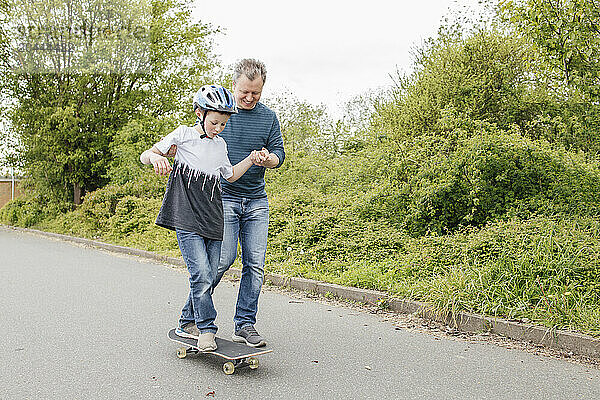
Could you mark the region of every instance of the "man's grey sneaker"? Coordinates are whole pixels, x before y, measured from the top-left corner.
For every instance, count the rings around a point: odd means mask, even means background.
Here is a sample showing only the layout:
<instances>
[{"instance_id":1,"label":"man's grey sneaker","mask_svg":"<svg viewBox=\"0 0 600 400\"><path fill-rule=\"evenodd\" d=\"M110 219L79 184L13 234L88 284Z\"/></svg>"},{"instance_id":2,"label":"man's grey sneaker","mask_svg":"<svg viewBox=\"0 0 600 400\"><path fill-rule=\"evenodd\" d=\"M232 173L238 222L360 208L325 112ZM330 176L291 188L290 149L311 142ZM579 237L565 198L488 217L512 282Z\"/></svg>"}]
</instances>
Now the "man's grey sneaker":
<instances>
[{"instance_id":1,"label":"man's grey sneaker","mask_svg":"<svg viewBox=\"0 0 600 400\"><path fill-rule=\"evenodd\" d=\"M186 338L198 339L198 338L200 334L198 329L195 323L191 322L177 328L175 332L178 336Z\"/></svg>"},{"instance_id":2,"label":"man's grey sneaker","mask_svg":"<svg viewBox=\"0 0 600 400\"><path fill-rule=\"evenodd\" d=\"M215 339L215 333L209 332L205 332L207 333L204 333L199 336L197 346L200 351L204 352L213 351L217 349L217 345Z\"/></svg>"},{"instance_id":3,"label":"man's grey sneaker","mask_svg":"<svg viewBox=\"0 0 600 400\"><path fill-rule=\"evenodd\" d=\"M252 325L248 325L235 332L232 336L232 340L235 342L245 343L249 346L256 347L266 346L266 342L260 335Z\"/></svg>"}]
</instances>

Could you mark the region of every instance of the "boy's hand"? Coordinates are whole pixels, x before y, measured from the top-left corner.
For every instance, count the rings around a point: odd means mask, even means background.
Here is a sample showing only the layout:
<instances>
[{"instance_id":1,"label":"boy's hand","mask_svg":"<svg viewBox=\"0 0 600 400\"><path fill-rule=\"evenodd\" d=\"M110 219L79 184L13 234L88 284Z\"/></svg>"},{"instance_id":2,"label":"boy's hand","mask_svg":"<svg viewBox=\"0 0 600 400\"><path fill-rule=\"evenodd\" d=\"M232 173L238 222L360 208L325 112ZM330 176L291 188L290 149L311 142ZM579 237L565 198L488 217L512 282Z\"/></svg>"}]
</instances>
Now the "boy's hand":
<instances>
[{"instance_id":1,"label":"boy's hand","mask_svg":"<svg viewBox=\"0 0 600 400\"><path fill-rule=\"evenodd\" d=\"M154 168L155 173L159 174L164 176L169 174L173 170L169 162L166 157L156 154L152 154L150 160Z\"/></svg>"},{"instance_id":2,"label":"boy's hand","mask_svg":"<svg viewBox=\"0 0 600 400\"><path fill-rule=\"evenodd\" d=\"M249 156L250 160L253 164L256 164L257 160L257 151L255 150L253 150L250 154Z\"/></svg>"},{"instance_id":3,"label":"boy's hand","mask_svg":"<svg viewBox=\"0 0 600 400\"><path fill-rule=\"evenodd\" d=\"M257 163L260 163L262 158L262 156L259 151L255 150L254 150L250 153L249 157L251 161L254 165L260 165Z\"/></svg>"}]
</instances>

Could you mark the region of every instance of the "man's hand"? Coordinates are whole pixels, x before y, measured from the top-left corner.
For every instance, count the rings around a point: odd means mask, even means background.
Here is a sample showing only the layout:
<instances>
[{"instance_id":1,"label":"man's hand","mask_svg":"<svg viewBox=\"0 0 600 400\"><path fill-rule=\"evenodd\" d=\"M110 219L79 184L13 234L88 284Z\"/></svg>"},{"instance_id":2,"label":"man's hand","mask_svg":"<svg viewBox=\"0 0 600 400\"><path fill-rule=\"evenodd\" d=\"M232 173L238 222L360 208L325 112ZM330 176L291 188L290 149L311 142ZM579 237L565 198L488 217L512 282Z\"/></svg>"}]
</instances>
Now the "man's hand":
<instances>
[{"instance_id":1,"label":"man's hand","mask_svg":"<svg viewBox=\"0 0 600 400\"><path fill-rule=\"evenodd\" d=\"M174 157L176 155L177 149L177 145L172 145L169 149L167 153L163 156L168 157Z\"/></svg>"}]
</instances>

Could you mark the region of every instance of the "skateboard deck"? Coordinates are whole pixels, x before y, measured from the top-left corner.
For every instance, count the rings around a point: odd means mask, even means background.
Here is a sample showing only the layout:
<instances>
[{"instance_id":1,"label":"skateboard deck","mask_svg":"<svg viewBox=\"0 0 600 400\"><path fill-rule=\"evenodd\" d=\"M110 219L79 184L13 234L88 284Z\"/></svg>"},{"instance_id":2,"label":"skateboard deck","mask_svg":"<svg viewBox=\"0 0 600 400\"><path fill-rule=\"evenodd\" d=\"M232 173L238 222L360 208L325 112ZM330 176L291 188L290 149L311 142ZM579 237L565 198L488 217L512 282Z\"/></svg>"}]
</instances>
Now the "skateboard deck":
<instances>
[{"instance_id":1,"label":"skateboard deck","mask_svg":"<svg viewBox=\"0 0 600 400\"><path fill-rule=\"evenodd\" d=\"M217 349L213 351L203 352L198 349L196 339L180 337L175 333L175 329L171 329L168 333L168 338L173 341L186 346L178 348L177 355L180 358L184 358L189 354L194 354L198 353L205 354L212 354L227 360L223 365L223 371L229 375L234 373L236 368L248 367L252 369L258 368L259 362L256 356L272 352L272 349L250 347L245 344L217 337L215 339L217 345Z\"/></svg>"}]
</instances>

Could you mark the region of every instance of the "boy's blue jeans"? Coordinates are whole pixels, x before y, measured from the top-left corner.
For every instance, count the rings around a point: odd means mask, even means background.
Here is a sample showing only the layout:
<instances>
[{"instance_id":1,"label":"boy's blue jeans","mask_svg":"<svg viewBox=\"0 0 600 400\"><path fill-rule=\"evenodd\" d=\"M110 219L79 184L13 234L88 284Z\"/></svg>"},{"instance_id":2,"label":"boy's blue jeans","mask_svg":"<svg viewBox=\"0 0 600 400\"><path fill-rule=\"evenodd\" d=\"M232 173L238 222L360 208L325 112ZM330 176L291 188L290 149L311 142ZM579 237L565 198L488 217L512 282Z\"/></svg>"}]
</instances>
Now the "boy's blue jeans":
<instances>
[{"instance_id":1,"label":"boy's blue jeans","mask_svg":"<svg viewBox=\"0 0 600 400\"><path fill-rule=\"evenodd\" d=\"M215 321L217 313L212 300L212 288L217 272L221 249L221 241L208 239L196 233L177 229L176 233L179 246L185 263L189 272L190 292L186 303L182 310L179 322L180 327L190 322L194 322L201 333L211 332L216 334L217 328Z\"/></svg>"},{"instance_id":2,"label":"boy's blue jeans","mask_svg":"<svg viewBox=\"0 0 600 400\"><path fill-rule=\"evenodd\" d=\"M224 234L218 271L214 286L216 287L224 274L234 262L237 256L238 240L240 244L241 250L242 271L234 321L236 331L245 326L255 324L258 307L258 301L263 281L269 219L269 206L267 198L251 199L223 194L224 218Z\"/></svg>"}]
</instances>

